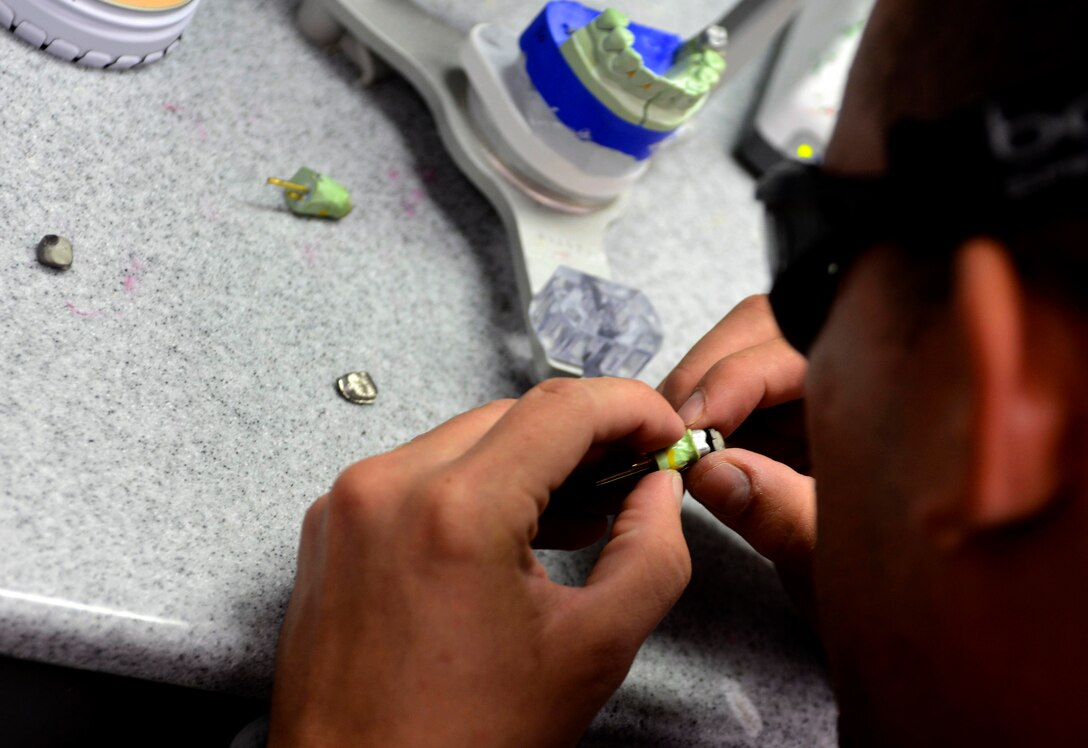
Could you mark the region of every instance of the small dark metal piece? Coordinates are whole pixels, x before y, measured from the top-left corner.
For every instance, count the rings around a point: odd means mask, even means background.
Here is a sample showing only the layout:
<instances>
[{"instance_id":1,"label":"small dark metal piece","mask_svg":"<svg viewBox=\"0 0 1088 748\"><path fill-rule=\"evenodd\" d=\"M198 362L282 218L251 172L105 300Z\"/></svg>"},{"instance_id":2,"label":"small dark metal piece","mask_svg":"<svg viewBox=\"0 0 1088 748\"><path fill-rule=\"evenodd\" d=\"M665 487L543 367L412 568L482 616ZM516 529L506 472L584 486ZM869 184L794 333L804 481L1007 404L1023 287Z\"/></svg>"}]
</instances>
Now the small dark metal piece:
<instances>
[{"instance_id":1,"label":"small dark metal piece","mask_svg":"<svg viewBox=\"0 0 1088 748\"><path fill-rule=\"evenodd\" d=\"M711 25L705 29L697 36L698 42L702 48L716 51L720 53L725 51L728 45L728 32L723 26L717 25Z\"/></svg>"},{"instance_id":2,"label":"small dark metal piece","mask_svg":"<svg viewBox=\"0 0 1088 748\"><path fill-rule=\"evenodd\" d=\"M71 243L68 239L55 235L45 235L38 244L36 250L37 260L43 265L57 269L66 270L71 266L73 259L73 248Z\"/></svg>"},{"instance_id":3,"label":"small dark metal piece","mask_svg":"<svg viewBox=\"0 0 1088 748\"><path fill-rule=\"evenodd\" d=\"M372 404L376 399L378 391L370 375L365 371L347 373L338 379L337 384L338 390L343 397L350 402L358 404Z\"/></svg>"}]
</instances>

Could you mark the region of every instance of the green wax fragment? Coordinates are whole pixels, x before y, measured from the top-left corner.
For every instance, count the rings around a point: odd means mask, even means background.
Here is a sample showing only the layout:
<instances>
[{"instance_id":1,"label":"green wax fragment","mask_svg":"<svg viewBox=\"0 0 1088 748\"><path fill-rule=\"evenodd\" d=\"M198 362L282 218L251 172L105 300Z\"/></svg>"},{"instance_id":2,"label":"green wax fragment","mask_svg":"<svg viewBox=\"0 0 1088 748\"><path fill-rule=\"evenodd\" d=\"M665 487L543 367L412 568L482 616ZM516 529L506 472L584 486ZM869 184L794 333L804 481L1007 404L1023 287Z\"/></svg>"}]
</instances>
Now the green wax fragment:
<instances>
[{"instance_id":1,"label":"green wax fragment","mask_svg":"<svg viewBox=\"0 0 1088 748\"><path fill-rule=\"evenodd\" d=\"M693 432L689 429L684 436L678 442L667 449L656 452L654 456L660 470L679 470L699 460L699 451L694 439Z\"/></svg>"},{"instance_id":2,"label":"green wax fragment","mask_svg":"<svg viewBox=\"0 0 1088 748\"><path fill-rule=\"evenodd\" d=\"M349 190L334 180L303 166L291 177L290 182L306 185L310 190L298 198L292 198L290 192L285 192L285 200L290 210L298 214L339 219L348 214L352 208Z\"/></svg>"}]
</instances>

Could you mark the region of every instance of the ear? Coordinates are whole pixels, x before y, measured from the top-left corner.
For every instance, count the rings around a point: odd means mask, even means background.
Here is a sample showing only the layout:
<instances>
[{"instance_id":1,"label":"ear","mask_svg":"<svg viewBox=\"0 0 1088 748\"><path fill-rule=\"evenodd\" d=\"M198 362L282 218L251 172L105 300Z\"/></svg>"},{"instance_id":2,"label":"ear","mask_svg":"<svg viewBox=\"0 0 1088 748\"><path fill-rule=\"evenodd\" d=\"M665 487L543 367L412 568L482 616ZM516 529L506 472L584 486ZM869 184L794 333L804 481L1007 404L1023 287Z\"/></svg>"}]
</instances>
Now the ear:
<instances>
[{"instance_id":1,"label":"ear","mask_svg":"<svg viewBox=\"0 0 1088 748\"><path fill-rule=\"evenodd\" d=\"M956 512L964 533L994 529L1030 518L1046 509L1057 493L1065 414L1059 386L1048 373L1048 361L1039 359L1046 354L1030 340L1031 303L1007 247L993 240L976 237L960 247L955 261L954 302L965 339L965 355L974 398L968 436L971 451L963 502Z\"/></svg>"}]
</instances>

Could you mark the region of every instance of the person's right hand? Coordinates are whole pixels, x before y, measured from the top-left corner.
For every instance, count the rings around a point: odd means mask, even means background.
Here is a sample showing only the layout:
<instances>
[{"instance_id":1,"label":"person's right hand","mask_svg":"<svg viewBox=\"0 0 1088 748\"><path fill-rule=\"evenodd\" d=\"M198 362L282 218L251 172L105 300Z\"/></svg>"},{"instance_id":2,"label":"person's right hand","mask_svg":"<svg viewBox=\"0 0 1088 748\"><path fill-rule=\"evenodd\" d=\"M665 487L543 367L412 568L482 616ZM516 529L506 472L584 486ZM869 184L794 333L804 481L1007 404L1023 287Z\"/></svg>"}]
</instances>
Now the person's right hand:
<instances>
[{"instance_id":1,"label":"person's right hand","mask_svg":"<svg viewBox=\"0 0 1088 748\"><path fill-rule=\"evenodd\" d=\"M691 349L657 389L678 409L688 428L717 428L726 438L728 449L707 455L686 473L686 485L692 495L778 567L784 582L803 610L809 606L807 591L816 536L815 480L794 469L807 470L807 451L804 441L802 396L807 361L785 341L775 322L766 296L751 296L740 303Z\"/></svg>"},{"instance_id":2,"label":"person's right hand","mask_svg":"<svg viewBox=\"0 0 1088 748\"><path fill-rule=\"evenodd\" d=\"M308 512L303 523L296 580L278 645L269 746L572 746L624 678L644 640L679 597L690 577L690 561L680 522L682 483L674 470L647 475L627 497L612 524L609 539L583 586L574 587L552 581L531 549L552 493L595 448L620 442L637 453L658 450L675 442L685 431L678 415L660 395L639 381L603 378L541 382L518 401L500 401L459 416L392 452L363 460L348 468Z\"/></svg>"}]
</instances>

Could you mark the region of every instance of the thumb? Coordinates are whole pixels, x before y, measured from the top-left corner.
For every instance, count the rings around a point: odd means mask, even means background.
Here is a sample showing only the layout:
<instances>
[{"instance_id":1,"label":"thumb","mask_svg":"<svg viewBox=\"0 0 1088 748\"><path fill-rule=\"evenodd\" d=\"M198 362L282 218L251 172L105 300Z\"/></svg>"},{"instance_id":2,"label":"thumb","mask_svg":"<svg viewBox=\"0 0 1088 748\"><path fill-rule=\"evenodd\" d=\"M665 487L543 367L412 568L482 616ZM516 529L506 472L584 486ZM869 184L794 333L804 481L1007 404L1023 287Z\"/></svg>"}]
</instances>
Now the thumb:
<instances>
[{"instance_id":1,"label":"thumb","mask_svg":"<svg viewBox=\"0 0 1088 748\"><path fill-rule=\"evenodd\" d=\"M691 577L691 560L681 527L680 508L684 490L680 475L671 469L647 475L627 498L613 523L610 538L584 585L581 603L594 612L593 619L601 622L601 634L617 645L629 645L631 658L644 640L679 598Z\"/></svg>"},{"instance_id":2,"label":"thumb","mask_svg":"<svg viewBox=\"0 0 1088 748\"><path fill-rule=\"evenodd\" d=\"M740 534L754 549L781 568L805 572L809 569L816 540L816 507L815 480L769 458L747 450L733 448L713 453L697 463L688 474L688 487L694 497L706 506L717 518Z\"/></svg>"}]
</instances>

